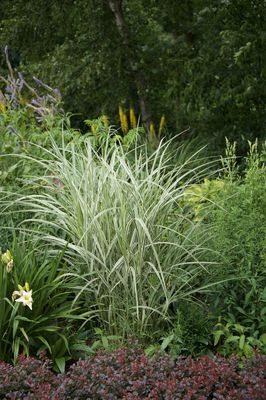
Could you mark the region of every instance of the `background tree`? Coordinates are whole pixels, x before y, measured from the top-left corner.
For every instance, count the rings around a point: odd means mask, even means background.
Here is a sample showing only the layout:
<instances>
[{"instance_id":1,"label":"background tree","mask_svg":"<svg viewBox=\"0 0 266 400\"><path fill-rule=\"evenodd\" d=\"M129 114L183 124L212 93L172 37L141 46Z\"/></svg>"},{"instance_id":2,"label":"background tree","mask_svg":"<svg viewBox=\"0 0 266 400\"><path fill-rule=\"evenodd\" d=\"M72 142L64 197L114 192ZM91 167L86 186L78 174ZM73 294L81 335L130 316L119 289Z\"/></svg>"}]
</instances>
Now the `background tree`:
<instances>
[{"instance_id":1,"label":"background tree","mask_svg":"<svg viewBox=\"0 0 266 400\"><path fill-rule=\"evenodd\" d=\"M76 119L93 118L102 113L107 113L114 124L118 121L117 106L122 102L127 106L132 102L139 114L142 110L144 122L152 117L157 127L161 115L166 114L168 133L177 133L190 127L189 136L197 135L210 144L210 148L220 151L224 146L224 136L243 142L242 150L247 139L264 138L266 121L265 101L266 97L266 50L265 46L266 0L190 0L186 1L156 0L64 0L38 0L16 1L2 0L0 19L0 48L8 45L12 52L12 61L27 75L35 74L53 86L58 86L63 93L66 109L80 115ZM116 16L110 3L119 5L127 38L119 33Z\"/></svg>"},{"instance_id":2,"label":"background tree","mask_svg":"<svg viewBox=\"0 0 266 400\"><path fill-rule=\"evenodd\" d=\"M205 1L205 7L201 8L194 16L194 25L197 29L197 36L195 52L192 56L186 59L182 82L178 90L180 97L180 109L179 117L183 122L189 121L194 132L198 132L208 138L219 148L224 144L224 136L239 142L240 150L244 150L247 140L256 138L265 139L266 123L266 109L265 105L266 95L266 48L265 44L266 34L266 2L255 0L236 0L234 1Z\"/></svg>"}]
</instances>

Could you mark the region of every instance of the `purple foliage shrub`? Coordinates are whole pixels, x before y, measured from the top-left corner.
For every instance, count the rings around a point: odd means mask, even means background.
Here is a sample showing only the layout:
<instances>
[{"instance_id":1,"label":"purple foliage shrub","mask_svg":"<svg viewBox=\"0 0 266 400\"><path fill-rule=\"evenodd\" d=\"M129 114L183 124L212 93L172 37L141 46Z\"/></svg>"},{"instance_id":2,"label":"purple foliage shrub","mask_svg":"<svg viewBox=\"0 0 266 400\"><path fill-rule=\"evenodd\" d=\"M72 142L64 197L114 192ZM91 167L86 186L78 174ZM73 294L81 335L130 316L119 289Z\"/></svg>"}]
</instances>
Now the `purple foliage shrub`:
<instances>
[{"instance_id":1,"label":"purple foliage shrub","mask_svg":"<svg viewBox=\"0 0 266 400\"><path fill-rule=\"evenodd\" d=\"M16 365L12 367L10 364L0 361L0 399L10 399L14 400L27 399L32 399L49 400L53 398L52 390L55 390L59 383L59 378L50 369L51 365L49 361L47 360L42 361L29 357L20 356Z\"/></svg>"},{"instance_id":2,"label":"purple foliage shrub","mask_svg":"<svg viewBox=\"0 0 266 400\"><path fill-rule=\"evenodd\" d=\"M4 363L0 363L0 399L22 399L59 400L76 399L111 400L118 399L131 400L148 399L157 400L161 399L170 400L178 399L189 400L264 400L266 396L266 356L255 354L253 358L242 362L234 355L227 359L217 356L212 359L206 356L194 360L190 357L181 357L174 363L169 357L158 354L152 358L148 358L142 350L137 348L127 349L122 348L112 352L100 351L96 355L80 361L70 367L66 374L56 375L51 372L49 363L35 360L31 358L20 358L19 363L13 367Z\"/></svg>"}]
</instances>

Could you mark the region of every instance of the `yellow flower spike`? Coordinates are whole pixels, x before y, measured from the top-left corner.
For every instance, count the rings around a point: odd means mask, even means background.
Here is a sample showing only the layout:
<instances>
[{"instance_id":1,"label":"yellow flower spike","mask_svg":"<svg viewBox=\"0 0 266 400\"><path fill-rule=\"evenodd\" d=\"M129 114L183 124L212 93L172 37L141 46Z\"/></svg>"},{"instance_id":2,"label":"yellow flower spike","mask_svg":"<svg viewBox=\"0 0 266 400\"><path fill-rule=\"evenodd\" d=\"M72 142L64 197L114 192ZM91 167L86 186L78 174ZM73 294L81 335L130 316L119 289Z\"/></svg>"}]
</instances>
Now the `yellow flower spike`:
<instances>
[{"instance_id":1,"label":"yellow flower spike","mask_svg":"<svg viewBox=\"0 0 266 400\"><path fill-rule=\"evenodd\" d=\"M2 255L2 259L1 257L3 263L7 264L13 260L12 254L11 254L10 250L8 250Z\"/></svg>"},{"instance_id":2,"label":"yellow flower spike","mask_svg":"<svg viewBox=\"0 0 266 400\"><path fill-rule=\"evenodd\" d=\"M159 128L159 132L158 134L160 139L161 135L161 134L163 130L165 123L165 116L164 114L161 116Z\"/></svg>"},{"instance_id":3,"label":"yellow flower spike","mask_svg":"<svg viewBox=\"0 0 266 400\"><path fill-rule=\"evenodd\" d=\"M149 134L151 139L155 138L155 128L153 123L151 121L149 128Z\"/></svg>"},{"instance_id":4,"label":"yellow flower spike","mask_svg":"<svg viewBox=\"0 0 266 400\"><path fill-rule=\"evenodd\" d=\"M137 126L137 122L134 110L132 106L130 106L130 122L131 128L136 128Z\"/></svg>"},{"instance_id":5,"label":"yellow flower spike","mask_svg":"<svg viewBox=\"0 0 266 400\"><path fill-rule=\"evenodd\" d=\"M127 117L121 105L119 105L119 115L121 127L123 133L126 134L128 131L128 126Z\"/></svg>"},{"instance_id":6,"label":"yellow flower spike","mask_svg":"<svg viewBox=\"0 0 266 400\"><path fill-rule=\"evenodd\" d=\"M122 129L124 134L125 134L127 133L129 129L128 128L128 123L127 116L124 112L123 121L123 125Z\"/></svg>"}]
</instances>

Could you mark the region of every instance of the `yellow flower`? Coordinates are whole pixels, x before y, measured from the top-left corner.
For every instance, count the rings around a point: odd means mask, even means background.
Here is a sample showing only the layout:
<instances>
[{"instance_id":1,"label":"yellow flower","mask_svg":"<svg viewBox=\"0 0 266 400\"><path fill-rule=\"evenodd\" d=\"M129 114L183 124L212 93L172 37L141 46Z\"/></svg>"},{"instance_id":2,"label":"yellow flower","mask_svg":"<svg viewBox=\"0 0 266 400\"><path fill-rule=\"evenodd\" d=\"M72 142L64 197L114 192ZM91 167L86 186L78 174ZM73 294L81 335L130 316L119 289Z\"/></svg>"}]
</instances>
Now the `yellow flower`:
<instances>
[{"instance_id":1,"label":"yellow flower","mask_svg":"<svg viewBox=\"0 0 266 400\"><path fill-rule=\"evenodd\" d=\"M137 122L134 110L132 106L130 106L130 122L131 128L136 128L137 126Z\"/></svg>"},{"instance_id":2,"label":"yellow flower","mask_svg":"<svg viewBox=\"0 0 266 400\"><path fill-rule=\"evenodd\" d=\"M126 134L128 131L128 125L127 116L123 109L121 105L119 105L119 115L121 127L123 133Z\"/></svg>"},{"instance_id":3,"label":"yellow flower","mask_svg":"<svg viewBox=\"0 0 266 400\"><path fill-rule=\"evenodd\" d=\"M153 123L151 121L149 128L149 134L151 139L153 139L155 136L155 128Z\"/></svg>"},{"instance_id":4,"label":"yellow flower","mask_svg":"<svg viewBox=\"0 0 266 400\"><path fill-rule=\"evenodd\" d=\"M160 121L159 129L159 133L158 133L159 135L159 139L160 137L162 132L165 124L165 115L162 115Z\"/></svg>"},{"instance_id":5,"label":"yellow flower","mask_svg":"<svg viewBox=\"0 0 266 400\"><path fill-rule=\"evenodd\" d=\"M24 289L20 294L19 298L18 298L14 301L19 302L21 302L24 306L28 306L32 311L32 305L33 301L32 296L32 290L28 291L24 291Z\"/></svg>"}]
</instances>

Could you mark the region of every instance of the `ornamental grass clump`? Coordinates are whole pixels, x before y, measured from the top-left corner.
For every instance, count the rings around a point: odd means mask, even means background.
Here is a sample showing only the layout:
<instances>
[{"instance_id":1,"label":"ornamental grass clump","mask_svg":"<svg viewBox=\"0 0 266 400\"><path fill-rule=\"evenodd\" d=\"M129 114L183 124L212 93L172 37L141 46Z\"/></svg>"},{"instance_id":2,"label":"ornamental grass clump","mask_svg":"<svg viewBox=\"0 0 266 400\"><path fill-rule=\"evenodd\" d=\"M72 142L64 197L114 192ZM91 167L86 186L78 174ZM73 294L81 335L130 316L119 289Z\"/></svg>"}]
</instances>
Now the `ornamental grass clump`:
<instances>
[{"instance_id":1,"label":"ornamental grass clump","mask_svg":"<svg viewBox=\"0 0 266 400\"><path fill-rule=\"evenodd\" d=\"M52 150L43 150L47 157L32 159L44 171L42 179L31 177L30 184L41 182L39 191L32 194L12 196L12 202L22 210L32 214L32 218L23 221L18 228L28 230L42 241L48 255L59 249L65 249L64 258L70 271L80 275L79 292L74 302L82 299L88 313L88 320L94 319L96 326L100 327L109 334L126 336L131 335L139 336L152 334L154 338L162 328L169 323L172 311L182 300L193 297L201 289L201 278L207 274L213 262L205 262L208 251L205 244L209 232L202 233L199 226L191 221L182 209L181 202L184 190L199 171L203 172L204 166L189 171L187 163L181 166L172 166L167 154L170 144L161 144L152 155L148 155L147 146L137 147L129 153L125 152L121 146L103 149L100 155L95 152L88 140L84 139L83 143L62 145L61 149L52 139ZM11 203L5 201L4 213L10 209Z\"/></svg>"}]
</instances>

